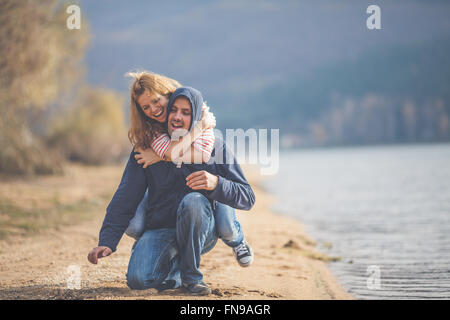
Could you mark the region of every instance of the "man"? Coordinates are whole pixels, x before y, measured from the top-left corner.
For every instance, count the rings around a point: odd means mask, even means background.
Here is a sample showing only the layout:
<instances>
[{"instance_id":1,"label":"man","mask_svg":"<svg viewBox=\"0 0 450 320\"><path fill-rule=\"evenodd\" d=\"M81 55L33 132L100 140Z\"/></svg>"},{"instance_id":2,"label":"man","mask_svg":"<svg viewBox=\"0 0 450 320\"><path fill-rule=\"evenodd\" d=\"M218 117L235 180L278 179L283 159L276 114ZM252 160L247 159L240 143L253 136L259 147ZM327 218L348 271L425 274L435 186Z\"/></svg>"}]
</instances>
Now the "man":
<instances>
[{"instance_id":1,"label":"man","mask_svg":"<svg viewBox=\"0 0 450 320\"><path fill-rule=\"evenodd\" d=\"M114 251L146 190L149 189L146 223L147 230L136 243L130 258L127 275L127 285L133 289L143 289L154 288L161 290L183 286L193 295L207 295L212 291L203 281L203 276L199 269L201 255L212 249L217 241L217 234L215 228L214 209L216 200L237 209L250 210L255 201L255 196L239 165L221 140L216 138L215 146L209 164L183 164L179 169L174 163L162 161L152 165L145 169L138 165L132 151L119 186L110 203L101 229L98 247L92 249L88 257L90 262L96 264L98 259L109 255ZM196 122L201 119L203 99L200 92L192 88L179 88L172 95L169 102L167 128L170 135L176 130L183 129L190 130Z\"/></svg>"}]
</instances>

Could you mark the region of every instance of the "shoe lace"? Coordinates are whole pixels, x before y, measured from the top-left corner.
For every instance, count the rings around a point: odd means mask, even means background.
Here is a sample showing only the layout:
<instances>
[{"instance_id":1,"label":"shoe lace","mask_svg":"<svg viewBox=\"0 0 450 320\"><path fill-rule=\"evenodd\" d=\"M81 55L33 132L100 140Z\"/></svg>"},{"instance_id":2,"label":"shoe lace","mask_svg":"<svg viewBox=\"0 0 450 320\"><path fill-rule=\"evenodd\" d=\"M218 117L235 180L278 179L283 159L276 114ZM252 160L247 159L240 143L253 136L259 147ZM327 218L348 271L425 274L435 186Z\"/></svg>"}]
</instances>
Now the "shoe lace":
<instances>
[{"instance_id":1,"label":"shoe lace","mask_svg":"<svg viewBox=\"0 0 450 320\"><path fill-rule=\"evenodd\" d=\"M247 247L245 243L244 242L240 244L234 248L235 251L238 256L245 254L247 254L249 252Z\"/></svg>"}]
</instances>

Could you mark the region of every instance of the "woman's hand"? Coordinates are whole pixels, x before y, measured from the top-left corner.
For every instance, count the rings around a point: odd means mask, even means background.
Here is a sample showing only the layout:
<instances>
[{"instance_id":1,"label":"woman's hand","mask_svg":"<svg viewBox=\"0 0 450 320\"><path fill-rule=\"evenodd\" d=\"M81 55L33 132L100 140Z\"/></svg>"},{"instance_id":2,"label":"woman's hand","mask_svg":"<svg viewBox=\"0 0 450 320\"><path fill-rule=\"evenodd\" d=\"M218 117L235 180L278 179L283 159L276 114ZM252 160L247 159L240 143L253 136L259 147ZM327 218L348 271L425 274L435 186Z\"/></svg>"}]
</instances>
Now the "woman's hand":
<instances>
[{"instance_id":1,"label":"woman's hand","mask_svg":"<svg viewBox=\"0 0 450 320\"><path fill-rule=\"evenodd\" d=\"M138 164L143 164L144 169L148 167L148 166L163 160L154 152L154 150L150 148L147 149L135 148L135 152L137 152L136 156L135 154L135 160L136 158Z\"/></svg>"},{"instance_id":2,"label":"woman's hand","mask_svg":"<svg viewBox=\"0 0 450 320\"><path fill-rule=\"evenodd\" d=\"M202 120L201 118L202 124L202 128L203 130L211 128L214 128L216 125L216 119L213 113L209 111L209 107L206 107L206 109L203 109L202 112Z\"/></svg>"}]
</instances>

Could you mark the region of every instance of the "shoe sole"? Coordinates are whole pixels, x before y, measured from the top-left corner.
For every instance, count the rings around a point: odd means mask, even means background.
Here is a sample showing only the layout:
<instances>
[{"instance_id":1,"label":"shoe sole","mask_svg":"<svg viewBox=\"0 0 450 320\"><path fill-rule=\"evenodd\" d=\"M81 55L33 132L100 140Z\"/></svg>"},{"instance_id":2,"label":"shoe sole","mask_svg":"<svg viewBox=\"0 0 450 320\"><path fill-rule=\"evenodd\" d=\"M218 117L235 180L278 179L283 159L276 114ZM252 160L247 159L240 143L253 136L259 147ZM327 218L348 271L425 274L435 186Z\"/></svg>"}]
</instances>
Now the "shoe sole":
<instances>
[{"instance_id":1,"label":"shoe sole","mask_svg":"<svg viewBox=\"0 0 450 320\"><path fill-rule=\"evenodd\" d=\"M209 288L208 288L203 291L197 292L193 292L189 291L189 289L185 287L183 287L184 291L186 291L189 295L198 296L203 296L210 295L212 292L213 291Z\"/></svg>"},{"instance_id":2,"label":"shoe sole","mask_svg":"<svg viewBox=\"0 0 450 320\"><path fill-rule=\"evenodd\" d=\"M211 291L198 293L193 293L188 291L189 295L196 296L206 296L211 294Z\"/></svg>"},{"instance_id":3,"label":"shoe sole","mask_svg":"<svg viewBox=\"0 0 450 320\"><path fill-rule=\"evenodd\" d=\"M246 268L244 267L249 267L253 262L253 258L249 263L243 264L239 262L238 263L240 266Z\"/></svg>"}]
</instances>

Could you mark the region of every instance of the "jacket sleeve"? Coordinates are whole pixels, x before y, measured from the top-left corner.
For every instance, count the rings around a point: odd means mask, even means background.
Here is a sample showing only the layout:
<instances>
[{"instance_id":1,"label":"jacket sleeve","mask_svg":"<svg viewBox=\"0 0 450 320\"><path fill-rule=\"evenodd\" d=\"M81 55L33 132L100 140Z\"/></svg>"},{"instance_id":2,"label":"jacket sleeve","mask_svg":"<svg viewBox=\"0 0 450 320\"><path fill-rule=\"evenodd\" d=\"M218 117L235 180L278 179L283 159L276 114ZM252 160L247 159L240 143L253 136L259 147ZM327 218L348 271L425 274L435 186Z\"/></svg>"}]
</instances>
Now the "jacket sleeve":
<instances>
[{"instance_id":1,"label":"jacket sleeve","mask_svg":"<svg viewBox=\"0 0 450 320\"><path fill-rule=\"evenodd\" d=\"M120 183L115 193L106 210L106 214L99 235L99 246L107 246L114 252L130 221L134 215L138 206L144 195L147 187L147 181L144 169L138 164L134 157L135 153L132 151L129 158Z\"/></svg>"},{"instance_id":2,"label":"jacket sleeve","mask_svg":"<svg viewBox=\"0 0 450 320\"><path fill-rule=\"evenodd\" d=\"M229 152L223 142L223 150L222 148L223 157L215 158L215 165L217 169L218 183L215 189L206 195L211 199L220 202L234 208L242 210L250 210L253 206L255 202L255 195L250 185L247 181L240 166L237 162L233 154Z\"/></svg>"}]
</instances>

